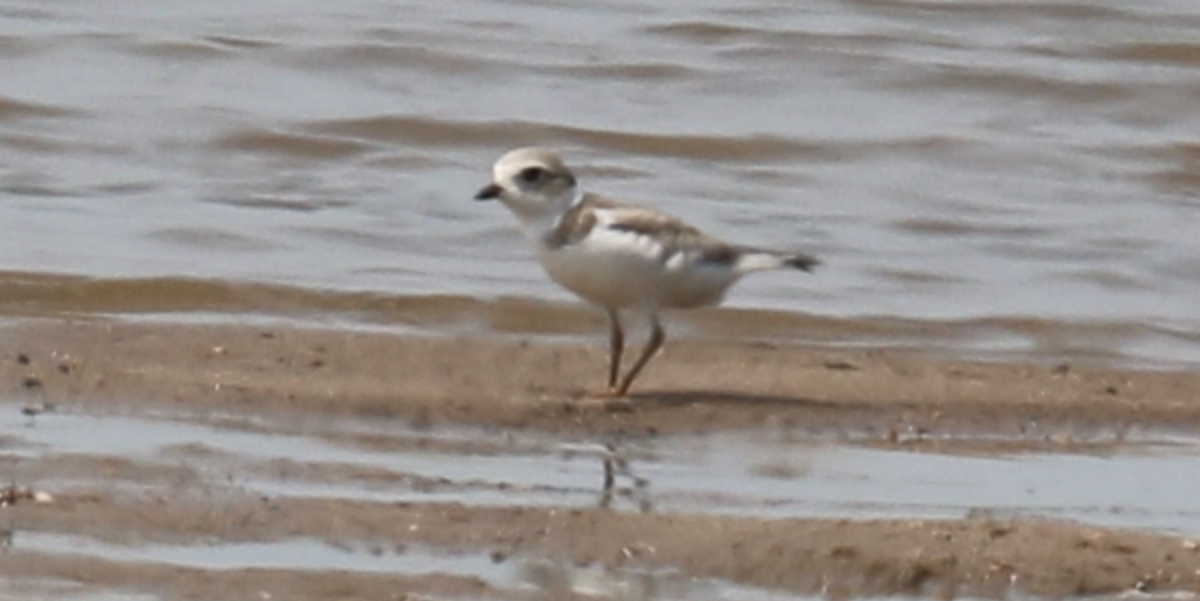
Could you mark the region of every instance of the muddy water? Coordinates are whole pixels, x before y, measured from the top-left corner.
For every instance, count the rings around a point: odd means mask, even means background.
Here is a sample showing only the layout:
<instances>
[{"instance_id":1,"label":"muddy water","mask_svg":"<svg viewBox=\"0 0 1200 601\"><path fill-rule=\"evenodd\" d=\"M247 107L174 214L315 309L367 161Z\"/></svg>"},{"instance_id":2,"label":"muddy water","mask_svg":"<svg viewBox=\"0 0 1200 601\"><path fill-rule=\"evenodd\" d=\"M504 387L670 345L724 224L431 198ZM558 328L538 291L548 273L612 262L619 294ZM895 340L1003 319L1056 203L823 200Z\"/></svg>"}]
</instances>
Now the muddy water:
<instances>
[{"instance_id":1,"label":"muddy water","mask_svg":"<svg viewBox=\"0 0 1200 601\"><path fill-rule=\"evenodd\" d=\"M969 515L1037 515L1200 537L1199 482L1191 476L1200 457L1200 441L1163 437L1101 446L1082 454L1042 454L1034 452L939 454L880 450L854 445L765 439L759 434L728 433L697 438L670 438L656 442L619 444L617 452L630 463L631 474L651 484L650 491L627 491L638 502L643 494L653 510L777 517L930 517L959 518ZM261 425L234 418L178 419L64 414L44 416L32 425L7 428L9 456L29 458L51 455L129 458L172 465L195 463L207 471L261 494L431 502L448 500L485 505L584 505L600 499L604 446L508 432L500 436L470 429L394 434L372 425L341 421L334 430L310 425L297 432L261 429ZM370 482L336 475L369 475Z\"/></svg>"},{"instance_id":2,"label":"muddy water","mask_svg":"<svg viewBox=\"0 0 1200 601\"><path fill-rule=\"evenodd\" d=\"M1080 321L1133 335L1094 335L1089 344L1152 360L1197 360L1198 222L1200 11L1192 2L873 2L607 2L581 9L535 2L339 3L43 2L24 0L0 6L0 253L5 285L22 273L82 275L102 279L134 306L173 297L187 303L188 287L158 286L152 276L184 277L234 288L269 282L303 294L366 292L373 298L411 298L429 294L569 298L544 280L502 209L469 201L496 154L516 144L541 143L566 150L588 187L674 211L730 238L815 251L829 264L817 277L763 276L748 282L732 298L739 305L840 317L884 316L925 320L1043 318L1051 329ZM974 327L971 332L1004 345L1011 331ZM54 296L31 299L34 310Z\"/></svg>"},{"instance_id":3,"label":"muddy water","mask_svg":"<svg viewBox=\"0 0 1200 601\"><path fill-rule=\"evenodd\" d=\"M618 477L618 496L606 502L601 492L602 458L613 453L598 441L569 440L532 432L446 427L434 429L381 421L278 419L212 414L93 414L66 408L27 419L6 404L0 422L0 456L9 477L63 497L129 498L204 499L220 508L224 500L249 496L270 504L297 498L391 504L456 503L477 507L544 506L567 510L609 502L616 512L782 517L1045 518L1200 537L1200 516L1194 501L1200 493L1194 474L1200 441L1149 432L1127 434L1119 441L1103 435L1080 441L1074 454L1036 452L1043 439L993 441L1005 452L987 451L987 439L941 440L942 454L879 448L866 439L796 440L784 433L754 432L616 442L616 454L629 468ZM236 569L414 575L439 574L478 579L498 591L563 591L609 599L778 599L782 593L716 580L685 578L670 571L566 566L546 557L498 558L485 549L449 549L353 537L244 540L236 528L225 537L173 537L163 530L113 535L101 529L29 528L10 520L6 553L79 557L133 565L162 565L214 573Z\"/></svg>"},{"instance_id":4,"label":"muddy water","mask_svg":"<svg viewBox=\"0 0 1200 601\"><path fill-rule=\"evenodd\" d=\"M20 536L14 547L36 553L100 557L125 562L170 564L215 572L237 569L283 569L297 571L320 571L337 570L361 574L382 573L418 576L435 573L475 578L498 590L572 594L601 599L648 601L667 598L698 600L719 599L732 601L815 599L721 581L687 578L666 570L606 570L594 567L578 567L551 561L530 561L513 564L499 564L486 553L455 553L405 546L398 549L369 544L332 544L306 539L297 539L266 543L235 543L211 545L154 545L124 546L100 543L81 537L34 533ZM100 599L84 593L84 599Z\"/></svg>"}]
</instances>

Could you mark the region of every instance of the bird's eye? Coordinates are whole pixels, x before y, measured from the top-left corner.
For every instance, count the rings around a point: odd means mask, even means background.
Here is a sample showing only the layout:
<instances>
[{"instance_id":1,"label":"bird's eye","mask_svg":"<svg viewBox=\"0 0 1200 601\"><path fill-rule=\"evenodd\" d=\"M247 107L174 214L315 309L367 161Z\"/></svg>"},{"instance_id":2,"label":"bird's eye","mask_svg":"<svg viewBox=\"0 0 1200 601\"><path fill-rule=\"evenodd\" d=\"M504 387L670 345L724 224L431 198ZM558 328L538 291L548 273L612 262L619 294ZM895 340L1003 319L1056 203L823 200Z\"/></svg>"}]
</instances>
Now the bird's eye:
<instances>
[{"instance_id":1,"label":"bird's eye","mask_svg":"<svg viewBox=\"0 0 1200 601\"><path fill-rule=\"evenodd\" d=\"M519 172L518 177L521 180L527 183L532 183L539 180L545 172L541 167L529 167Z\"/></svg>"}]
</instances>

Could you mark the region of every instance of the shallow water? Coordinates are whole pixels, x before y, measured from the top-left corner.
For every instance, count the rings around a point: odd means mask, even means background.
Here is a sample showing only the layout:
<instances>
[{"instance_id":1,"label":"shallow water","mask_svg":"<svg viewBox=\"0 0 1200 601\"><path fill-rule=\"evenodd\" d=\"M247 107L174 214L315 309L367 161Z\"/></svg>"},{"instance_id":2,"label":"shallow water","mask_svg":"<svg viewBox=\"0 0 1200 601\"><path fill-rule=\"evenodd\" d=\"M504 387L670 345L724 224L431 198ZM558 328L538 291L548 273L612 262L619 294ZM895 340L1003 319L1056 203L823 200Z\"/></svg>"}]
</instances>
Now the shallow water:
<instances>
[{"instance_id":1,"label":"shallow water","mask_svg":"<svg viewBox=\"0 0 1200 601\"><path fill-rule=\"evenodd\" d=\"M566 511L605 505L617 512L780 518L908 518L1058 520L1195 537L1200 536L1199 485L1193 475L1200 456L1200 440L1160 431L1132 431L1119 434L1041 431L1031 438L939 438L937 453L906 450L865 435L844 432L833 438L807 437L782 429L616 441L616 453L629 467L617 477L617 495L607 500L601 490L606 441L564 438L536 432L407 424L389 419L264 417L203 413L93 413L75 405L26 419L13 404L0 405L0 460L8 480L52 495L73 515L108 505L154 514L178 502L199 504L179 516L230 513L235 523L245 523L243 498L272 512L289 501L314 501L314 507L375 508L428 504L476 507L545 507ZM403 527L376 534L351 529L319 540L288 529L260 539L238 527L202 535L185 528L183 534L151 525L136 531L32 519L33 513L8 513L0 555L59 561L95 562L125 569L171 568L218 579L223 574L347 574L359 577L439 575L481 584L510 598L575 595L608 600L809 598L717 579L695 578L674 569L653 569L631 562L571 564L544 557L498 551L488 537L443 548L406 542ZM79 576L61 579L14 579L0 583L0 598L44 597L90 599L136 592L75 585ZM1047 439L1074 439L1064 452L1047 452Z\"/></svg>"},{"instance_id":2,"label":"shallow water","mask_svg":"<svg viewBox=\"0 0 1200 601\"><path fill-rule=\"evenodd\" d=\"M1004 440L1006 452L980 452L977 438L960 453L933 453L873 448L873 441L795 442L783 435L725 433L618 444L617 453L629 461L631 474L647 483L640 491L627 476L617 479L626 492L614 502L619 509L785 518L790 517L914 518L1013 517L1067 519L1109 526L1200 536L1200 514L1194 501L1200 494L1200 483L1192 476L1200 456L1200 442L1150 432L1135 439L1093 445L1094 453L1050 453L1035 450L1044 444L1044 435L1027 441L1028 452L1019 452L1021 440ZM32 423L9 418L0 432L4 457L40 462L55 457L113 457L165 468L187 466L206 478L266 497L344 498L378 502L451 502L485 506L589 506L601 502L602 461L607 452L600 443L564 441L527 433L489 433L475 430L424 432L394 428L384 435L377 425L347 423L277 427L270 431L224 419L71 414L45 414ZM69 487L93 484L68 478L55 486ZM954 449L952 439L941 446Z\"/></svg>"},{"instance_id":3,"label":"shallow water","mask_svg":"<svg viewBox=\"0 0 1200 601\"><path fill-rule=\"evenodd\" d=\"M164 298L189 299L189 287L144 285L147 277L189 278L233 289L248 308L272 312L251 283L346 295L349 316L383 302L432 294L570 298L545 281L503 209L470 201L498 152L532 142L564 149L588 187L676 212L730 239L815 251L828 264L814 277L777 274L749 279L732 297L731 304L829 316L943 320L1038 318L1052 328L1086 321L1137 335L1083 339L1075 346L1111 348L1147 361L1199 360L1200 243L1194 233L1200 222L1200 112L1200 7L1182 1L922 2L605 2L582 10L537 2L392 3L363 1L329 3L45 2L23 0L0 8L0 247L2 284L22 274L76 274L102 279L126 311L150 310ZM24 311L50 310L58 296L28 298ZM1003 346L1011 334L1001 329L990 337Z\"/></svg>"},{"instance_id":4,"label":"shallow water","mask_svg":"<svg viewBox=\"0 0 1200 601\"><path fill-rule=\"evenodd\" d=\"M620 568L579 567L553 562L510 562L493 560L487 553L449 553L406 545L397 550L369 544L359 548L304 539L296 539L264 543L228 543L208 545L123 545L102 543L85 537L33 533L22 535L13 542L13 548L25 552L61 555L88 556L119 562L165 564L212 571L258 569L283 569L297 571L340 571L412 575L439 574L475 578L499 590L530 590L559 595L574 594L590 598L624 601L652 601L658 599L749 601L771 599L784 601L816 598L760 589L719 580L687 578L669 571ZM84 594L70 598L93 600L99 598Z\"/></svg>"},{"instance_id":5,"label":"shallow water","mask_svg":"<svg viewBox=\"0 0 1200 601\"><path fill-rule=\"evenodd\" d=\"M466 574L499 584L508 578L509 566L498 566L485 554L448 554L406 546L399 549L365 546L360 549L305 539L296 539L265 543L232 543L181 545L152 544L134 545L108 544L84 537L41 533L20 533L14 537L12 548L41 553L90 555L113 561L163 563L216 571L239 569L286 569L310 571L334 570L393 573L416 575L431 573Z\"/></svg>"}]
</instances>

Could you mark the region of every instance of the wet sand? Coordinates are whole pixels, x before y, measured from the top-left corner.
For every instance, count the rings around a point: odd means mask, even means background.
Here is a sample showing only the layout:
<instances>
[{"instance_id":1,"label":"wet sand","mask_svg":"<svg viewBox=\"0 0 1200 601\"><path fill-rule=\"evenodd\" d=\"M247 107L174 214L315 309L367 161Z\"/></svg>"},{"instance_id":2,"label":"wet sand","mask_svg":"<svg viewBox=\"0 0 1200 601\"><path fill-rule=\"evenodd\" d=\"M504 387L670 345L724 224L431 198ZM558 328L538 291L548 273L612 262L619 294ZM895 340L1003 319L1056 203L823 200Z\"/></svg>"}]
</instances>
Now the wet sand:
<instances>
[{"instance_id":1,"label":"wet sand","mask_svg":"<svg viewBox=\"0 0 1200 601\"><path fill-rule=\"evenodd\" d=\"M1020 598L1198 592L1200 428L1200 360L1200 238L1193 233L1200 178L1196 116L1199 13L1190 2L859 2L593 3L584 11L558 3L101 3L24 0L0 8L5 71L0 105L0 506L0 594L0 599L330 599L431 598L778 599L797 594ZM508 214L470 201L499 153L525 143L555 147L577 165L584 188L680 215L727 239L816 253L829 267L814 278L765 275L742 283L726 309L670 316L672 339L626 408L584 398L605 376L602 315L549 284ZM600 491L602 459L629 462L608 508ZM1174 366L1175 371L1133 371L1132 365Z\"/></svg>"},{"instance_id":2,"label":"wet sand","mask_svg":"<svg viewBox=\"0 0 1200 601\"><path fill-rule=\"evenodd\" d=\"M265 438L319 429L336 438L339 422L374 424L374 434L355 435L355 446L412 445L411 452L501 454L511 436L594 444L660 439L739 431L784 433L795 439L846 441L878 448L992 455L1016 452L1081 452L1123 445L1129 432L1160 431L1192 437L1200 430L1200 376L1191 373L1043 364L958 362L907 351L875 349L852 351L705 340L674 340L649 369L629 408L612 410L584 394L604 377L603 345L510 336L439 337L271 326L150 324L89 320L29 320L7 325L0 340L0 378L8 397L36 413L26 427L35 432L69 416L150 416L189 416L218 436L224 425ZM89 591L145 592L171 598L232 598L262 592L274 598L314 599L402 597L407 594L457 598L566 598L587 596L560 574L583 565L617 575L639 570L763 589L769 594L972 596L999 598L1016 593L1041 597L1200 590L1200 553L1195 542L1168 533L1105 528L1078 522L981 513L958 519L852 519L640 510L630 483L610 507L600 506L600 477L576 491L585 500L544 504L472 503L455 499L456 479L403 476L419 493L393 499L259 493L234 484L220 454L200 444L159 451L161 461L75 452L5 455L17 485L38 487L55 496L51 504L22 499L5 509L11 546L0 565L13 595L54 585L85 598ZM222 545L310 539L360 550L362 558L396 557L399 566L418 549L481 559L482 565L525 566L526 586L506 587L468 572L336 569L224 565L219 569L142 557L123 561L100 554L62 553L38 538L61 535L120 545ZM299 451L290 461L275 460L246 472L297 475L327 481L381 482L398 477L387 469L308 461ZM21 431L13 429L0 442L9 451L22 449ZM499 476L498 498L522 492ZM388 437L393 429L425 433L421 440ZM711 591L676 597L731 598ZM438 438L440 432L465 432L466 436ZM654 499L654 476L643 482Z\"/></svg>"}]
</instances>

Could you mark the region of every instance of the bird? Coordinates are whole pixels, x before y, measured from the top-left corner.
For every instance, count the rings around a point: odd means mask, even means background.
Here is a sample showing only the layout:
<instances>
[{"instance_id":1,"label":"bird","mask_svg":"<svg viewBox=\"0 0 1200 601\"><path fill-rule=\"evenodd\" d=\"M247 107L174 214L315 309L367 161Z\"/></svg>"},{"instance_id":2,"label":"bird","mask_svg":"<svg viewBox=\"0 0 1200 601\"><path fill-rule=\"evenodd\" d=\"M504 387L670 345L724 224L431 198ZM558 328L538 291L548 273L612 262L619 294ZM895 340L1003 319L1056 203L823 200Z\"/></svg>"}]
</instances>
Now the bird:
<instances>
[{"instance_id":1,"label":"bird","mask_svg":"<svg viewBox=\"0 0 1200 601\"><path fill-rule=\"evenodd\" d=\"M540 147L521 147L506 152L493 164L491 180L474 195L476 201L500 201L516 218L524 235L528 238L543 269L552 280L585 301L606 311L609 329L609 368L606 388L597 396L624 399L641 371L667 339L659 314L663 309L683 309L719 305L732 285L749 273L774 269L793 269L810 273L821 262L810 254L779 251L726 242L668 214L583 191L575 174L554 151ZM647 316L651 332L639 356L622 378L620 371L626 342L620 315L631 310Z\"/></svg>"}]
</instances>

